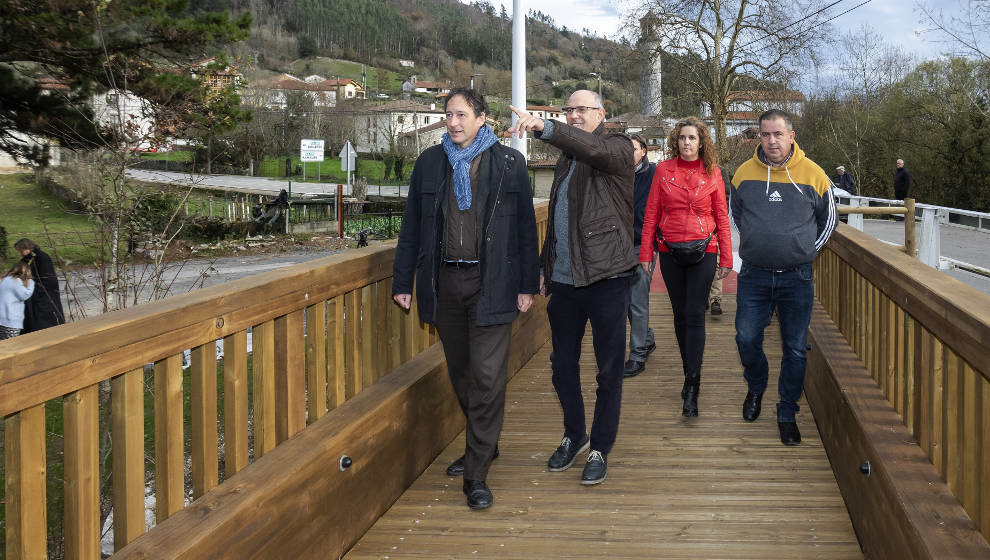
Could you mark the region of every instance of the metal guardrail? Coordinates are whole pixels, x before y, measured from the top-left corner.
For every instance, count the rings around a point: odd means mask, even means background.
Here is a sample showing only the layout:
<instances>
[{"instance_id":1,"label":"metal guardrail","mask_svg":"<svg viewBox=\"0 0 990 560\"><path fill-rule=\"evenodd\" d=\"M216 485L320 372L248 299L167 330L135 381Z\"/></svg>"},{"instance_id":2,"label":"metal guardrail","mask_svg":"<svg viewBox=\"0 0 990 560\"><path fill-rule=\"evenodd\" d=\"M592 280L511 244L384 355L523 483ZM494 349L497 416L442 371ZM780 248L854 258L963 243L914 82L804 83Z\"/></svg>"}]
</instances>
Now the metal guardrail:
<instances>
[{"instance_id":1,"label":"metal guardrail","mask_svg":"<svg viewBox=\"0 0 990 560\"><path fill-rule=\"evenodd\" d=\"M990 233L990 213L919 203L915 203L916 216L921 218L925 209L935 210L941 224L975 230ZM902 206L904 201L898 200L859 196L837 196L839 204L854 206ZM855 199L858 203L851 202Z\"/></svg>"}]
</instances>

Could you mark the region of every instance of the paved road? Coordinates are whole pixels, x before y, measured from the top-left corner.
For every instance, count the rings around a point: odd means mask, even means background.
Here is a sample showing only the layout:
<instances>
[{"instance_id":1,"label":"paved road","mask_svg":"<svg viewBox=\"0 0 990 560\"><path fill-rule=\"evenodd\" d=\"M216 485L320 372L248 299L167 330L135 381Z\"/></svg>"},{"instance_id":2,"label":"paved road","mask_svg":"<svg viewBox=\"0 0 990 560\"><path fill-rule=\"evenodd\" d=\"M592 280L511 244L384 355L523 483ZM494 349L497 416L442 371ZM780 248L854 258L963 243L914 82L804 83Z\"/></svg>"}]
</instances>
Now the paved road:
<instances>
[{"instance_id":1,"label":"paved road","mask_svg":"<svg viewBox=\"0 0 990 560\"><path fill-rule=\"evenodd\" d=\"M136 180L188 186L192 185L202 188L257 194L269 194L277 195L281 189L289 189L288 181L284 179L230 175L203 175L175 172L135 169L127 169L127 176ZM339 183L292 182L291 187L293 196L306 195L328 195L335 194ZM407 196L409 186L368 185L368 193L373 195L390 196ZM351 192L350 186L343 184L344 196L349 196Z\"/></svg>"},{"instance_id":2,"label":"paved road","mask_svg":"<svg viewBox=\"0 0 990 560\"><path fill-rule=\"evenodd\" d=\"M940 229L941 255L985 268L990 268L990 234L983 232L958 227L942 225ZM904 245L904 223L887 220L878 220L864 219L864 232L882 240ZM964 270L952 269L943 272L985 293L990 294L990 278L977 275ZM920 235L920 222L916 228L916 237Z\"/></svg>"}]
</instances>

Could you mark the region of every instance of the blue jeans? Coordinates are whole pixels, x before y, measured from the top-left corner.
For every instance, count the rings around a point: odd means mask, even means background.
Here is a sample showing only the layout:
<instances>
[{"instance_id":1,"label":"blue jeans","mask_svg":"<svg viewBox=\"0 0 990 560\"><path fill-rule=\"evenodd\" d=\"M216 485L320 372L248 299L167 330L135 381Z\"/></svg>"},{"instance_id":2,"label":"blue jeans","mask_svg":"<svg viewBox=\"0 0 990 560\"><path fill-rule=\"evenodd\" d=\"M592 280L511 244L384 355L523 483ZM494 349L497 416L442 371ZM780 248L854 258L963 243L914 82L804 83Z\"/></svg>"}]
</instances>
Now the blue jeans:
<instances>
[{"instance_id":1,"label":"blue jeans","mask_svg":"<svg viewBox=\"0 0 990 560\"><path fill-rule=\"evenodd\" d=\"M646 362L650 347L655 346L654 332L649 326L649 295L651 276L639 266L635 269L634 279L631 285L631 296L629 312L630 335L629 340L629 359L642 362Z\"/></svg>"},{"instance_id":2,"label":"blue jeans","mask_svg":"<svg viewBox=\"0 0 990 560\"><path fill-rule=\"evenodd\" d=\"M768 362L763 349L764 330L770 323L773 311L777 311L783 350L778 386L780 400L777 404L777 418L779 422L794 421L799 408L797 402L802 395L806 363L807 332L811 316L814 294L811 263L783 271L755 268L744 263L738 276L736 326L736 341L749 391L759 394L764 392L768 383Z\"/></svg>"}]
</instances>

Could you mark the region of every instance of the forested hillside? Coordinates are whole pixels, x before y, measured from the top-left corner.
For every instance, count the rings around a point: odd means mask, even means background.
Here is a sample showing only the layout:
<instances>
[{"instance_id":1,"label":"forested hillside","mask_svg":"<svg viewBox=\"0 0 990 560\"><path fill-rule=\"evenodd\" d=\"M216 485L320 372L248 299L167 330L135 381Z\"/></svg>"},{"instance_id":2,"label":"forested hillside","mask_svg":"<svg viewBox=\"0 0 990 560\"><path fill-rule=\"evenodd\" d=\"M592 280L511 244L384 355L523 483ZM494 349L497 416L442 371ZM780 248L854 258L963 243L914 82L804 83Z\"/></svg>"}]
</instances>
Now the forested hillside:
<instances>
[{"instance_id":1,"label":"forested hillside","mask_svg":"<svg viewBox=\"0 0 990 560\"><path fill-rule=\"evenodd\" d=\"M486 0L465 4L450 0L192 0L201 9L227 8L236 12L250 10L256 22L245 55L256 61L260 68L276 72L286 71L294 61L318 56L349 60L407 74L416 73L420 79L448 79L458 83L467 83L471 74L479 74L474 83L487 95L509 97L511 90L511 19L505 10ZM528 94L533 103L559 103L575 87L597 88L597 81L590 72L602 73L602 89L610 114L641 109L641 81L645 59L628 38L617 37L613 39L593 36L588 30L572 30L556 25L550 16L531 9L527 19ZM675 113L696 111L697 104L677 88L678 80L664 80L664 96L674 104L665 104L672 109L686 101ZM415 69L399 68L399 59L415 61Z\"/></svg>"}]
</instances>

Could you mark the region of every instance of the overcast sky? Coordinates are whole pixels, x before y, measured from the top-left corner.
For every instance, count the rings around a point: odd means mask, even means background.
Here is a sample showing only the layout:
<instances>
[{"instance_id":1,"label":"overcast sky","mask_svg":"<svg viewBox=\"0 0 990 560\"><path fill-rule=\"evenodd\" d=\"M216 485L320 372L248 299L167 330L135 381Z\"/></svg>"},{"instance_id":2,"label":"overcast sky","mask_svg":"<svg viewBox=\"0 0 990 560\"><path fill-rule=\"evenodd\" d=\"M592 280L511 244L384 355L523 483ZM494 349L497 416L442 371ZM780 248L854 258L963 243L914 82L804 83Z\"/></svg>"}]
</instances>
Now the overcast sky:
<instances>
[{"instance_id":1,"label":"overcast sky","mask_svg":"<svg viewBox=\"0 0 990 560\"><path fill-rule=\"evenodd\" d=\"M828 11L835 18L834 23L842 32L855 31L863 22L887 34L889 42L924 59L936 58L947 47L938 43L936 35L925 31L931 27L925 24L914 0L867 0L865 4L858 7L865 0L842 0ZM622 24L622 17L630 5L641 4L641 0L522 0L525 11L536 9L552 17L558 26L565 26L577 32L586 27L601 36L610 37L616 36ZM937 3L946 14L958 12L967 0L928 0L931 5ZM503 5L511 15L513 0L491 0L496 7ZM839 15L851 9L847 14ZM467 3L471 0L461 0Z\"/></svg>"}]
</instances>

